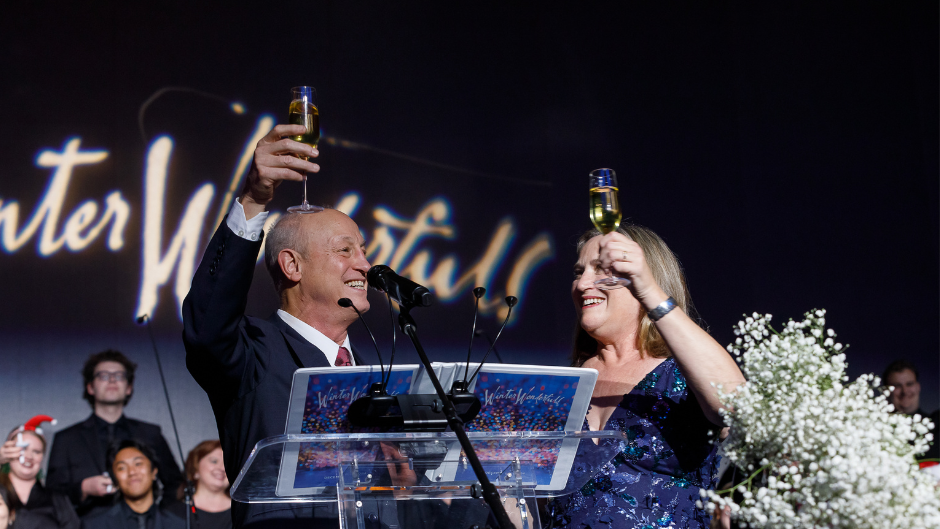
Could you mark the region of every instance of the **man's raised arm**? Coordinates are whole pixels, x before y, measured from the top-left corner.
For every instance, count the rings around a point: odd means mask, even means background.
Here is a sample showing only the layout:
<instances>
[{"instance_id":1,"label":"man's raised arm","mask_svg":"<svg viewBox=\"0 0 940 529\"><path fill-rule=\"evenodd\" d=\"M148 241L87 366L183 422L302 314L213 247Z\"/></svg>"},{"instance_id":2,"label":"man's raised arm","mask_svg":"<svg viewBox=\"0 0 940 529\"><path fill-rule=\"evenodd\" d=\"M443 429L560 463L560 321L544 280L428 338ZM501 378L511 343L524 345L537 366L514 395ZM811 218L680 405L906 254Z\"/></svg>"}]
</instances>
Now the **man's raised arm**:
<instances>
[{"instance_id":1,"label":"man's raised arm","mask_svg":"<svg viewBox=\"0 0 940 529\"><path fill-rule=\"evenodd\" d=\"M316 158L319 152L314 148L286 138L291 135L302 134L306 128L300 125L278 125L258 142L241 195L213 236L194 276L192 286L183 304L184 340L187 352L187 366L201 385L224 383L225 379L238 381L244 371L247 351L238 345L242 338L240 330L256 260L263 238L262 230L267 205L273 198L275 189L284 180L303 181L303 172L319 172L319 165L301 158Z\"/></svg>"}]
</instances>

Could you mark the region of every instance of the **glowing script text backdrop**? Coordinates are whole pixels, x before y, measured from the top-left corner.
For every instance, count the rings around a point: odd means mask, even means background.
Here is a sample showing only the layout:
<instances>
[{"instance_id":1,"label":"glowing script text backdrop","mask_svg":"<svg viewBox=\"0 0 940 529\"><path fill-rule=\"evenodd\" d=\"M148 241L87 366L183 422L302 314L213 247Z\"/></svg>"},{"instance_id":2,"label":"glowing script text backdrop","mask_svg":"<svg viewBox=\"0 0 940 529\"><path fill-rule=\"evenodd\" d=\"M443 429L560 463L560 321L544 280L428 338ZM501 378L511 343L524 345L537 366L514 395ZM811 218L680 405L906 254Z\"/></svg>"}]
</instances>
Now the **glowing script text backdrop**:
<instances>
[{"instance_id":1,"label":"glowing script text backdrop","mask_svg":"<svg viewBox=\"0 0 940 529\"><path fill-rule=\"evenodd\" d=\"M530 283L541 265L553 257L555 250L552 235L540 227L539 188L531 183L497 180L489 182L372 153L325 146L321 173L312 177L313 194L356 219L367 238L367 254L372 264L387 264L403 275L428 286L445 306L467 296L470 289L481 285L489 290L480 305L482 313L505 317L507 310L502 298L511 294L523 300L513 313L513 323L525 318ZM174 161L179 146L173 134L161 134L150 141L143 155L141 197L134 197L134 190L121 189L127 181L109 182L114 188L101 197L89 196L79 172L86 178L111 156L111 149L89 146L78 136L66 138L60 147L43 147L35 159L35 168L49 170L44 190L32 204L8 193L0 193L0 245L8 262L31 257L68 259L68 252L104 259L138 253L140 261L135 309L124 314L128 321L146 314L158 318L178 313L209 236L224 216L242 184L255 143L277 122L272 115L260 115L245 133L238 156L220 163L235 168L224 182L199 182L185 164ZM83 315L92 316L101 310L93 300L69 300L67 293L58 300L68 306L80 301ZM295 200L296 187L286 183L278 192L278 202ZM269 227L282 215L276 203L265 227ZM138 244L127 243L134 225L140 225ZM90 275L79 279L86 284L106 279ZM28 292L14 290L14 298L26 299ZM217 138L205 137L199 143L212 143Z\"/></svg>"}]
</instances>

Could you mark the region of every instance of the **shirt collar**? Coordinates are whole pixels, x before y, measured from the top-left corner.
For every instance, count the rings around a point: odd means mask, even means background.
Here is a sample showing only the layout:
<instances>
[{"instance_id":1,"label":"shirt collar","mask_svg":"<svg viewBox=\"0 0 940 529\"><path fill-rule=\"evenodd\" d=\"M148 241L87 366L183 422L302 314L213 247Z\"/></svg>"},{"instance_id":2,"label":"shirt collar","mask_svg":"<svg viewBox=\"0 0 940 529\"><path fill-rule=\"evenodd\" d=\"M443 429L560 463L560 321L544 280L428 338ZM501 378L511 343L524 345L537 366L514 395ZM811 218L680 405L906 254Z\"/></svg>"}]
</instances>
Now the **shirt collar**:
<instances>
[{"instance_id":1,"label":"shirt collar","mask_svg":"<svg viewBox=\"0 0 940 529\"><path fill-rule=\"evenodd\" d=\"M136 520L140 514L144 515L148 518L153 518L157 507L156 498L154 502L148 511L144 513L138 513L134 512L123 498L119 499L125 517L130 518Z\"/></svg>"},{"instance_id":2,"label":"shirt collar","mask_svg":"<svg viewBox=\"0 0 940 529\"><path fill-rule=\"evenodd\" d=\"M277 313L282 320L301 335L305 339L320 350L327 358L330 365L334 365L338 354L339 345L327 337L322 333L313 327L283 310L278 310ZM352 357L348 333L342 345L350 352L350 357ZM351 359L355 366L355 361Z\"/></svg>"},{"instance_id":3,"label":"shirt collar","mask_svg":"<svg viewBox=\"0 0 940 529\"><path fill-rule=\"evenodd\" d=\"M98 426L106 428L110 423L103 419L94 412L92 414ZM122 414L117 421L114 422L115 427L119 426L123 426L127 424L126 417Z\"/></svg>"}]
</instances>

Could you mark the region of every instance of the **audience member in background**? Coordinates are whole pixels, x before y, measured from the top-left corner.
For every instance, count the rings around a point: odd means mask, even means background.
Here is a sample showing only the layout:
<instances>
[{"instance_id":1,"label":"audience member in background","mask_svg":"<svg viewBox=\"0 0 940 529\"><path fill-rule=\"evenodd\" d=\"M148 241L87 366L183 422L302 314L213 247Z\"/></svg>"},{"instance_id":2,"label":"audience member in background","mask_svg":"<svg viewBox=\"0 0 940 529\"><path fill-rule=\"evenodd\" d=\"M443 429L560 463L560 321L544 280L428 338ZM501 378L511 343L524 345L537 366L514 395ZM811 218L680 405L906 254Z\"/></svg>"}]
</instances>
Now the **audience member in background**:
<instances>
[{"instance_id":1,"label":"audience member in background","mask_svg":"<svg viewBox=\"0 0 940 529\"><path fill-rule=\"evenodd\" d=\"M919 414L923 417L929 415L920 408L920 391L919 374L915 365L905 360L895 360L885 370L882 377L883 386L894 386L889 398L890 403L894 405L896 412L910 415Z\"/></svg>"},{"instance_id":2,"label":"audience member in background","mask_svg":"<svg viewBox=\"0 0 940 529\"><path fill-rule=\"evenodd\" d=\"M905 360L897 360L888 365L882 376L882 384L887 387L892 385L893 389L889 397L889 402L894 405L896 413L902 413L908 415L914 415L918 414L922 417L929 417L933 423L933 441L931 446L922 458L940 458L940 409L930 415L920 407L920 394L921 388L919 380L919 371L913 363Z\"/></svg>"},{"instance_id":3,"label":"audience member in background","mask_svg":"<svg viewBox=\"0 0 940 529\"><path fill-rule=\"evenodd\" d=\"M85 517L82 521L82 527L88 529L185 529L185 523L182 519L158 506L157 481L159 461L150 446L135 440L118 440L111 445L107 457L107 467L111 472L120 494L118 502L110 508Z\"/></svg>"},{"instance_id":4,"label":"audience member in background","mask_svg":"<svg viewBox=\"0 0 940 529\"><path fill-rule=\"evenodd\" d=\"M8 511L15 511L15 529L77 529L81 526L79 519L69 500L65 495L46 489L38 479L46 448L46 440L42 435L34 431L18 427L10 433L0 451L0 463L3 463L3 469L0 473L0 488L6 489L7 493L4 498Z\"/></svg>"},{"instance_id":5,"label":"audience member in background","mask_svg":"<svg viewBox=\"0 0 940 529\"><path fill-rule=\"evenodd\" d=\"M189 453L184 468L185 476L187 481L194 484L193 505L191 512L191 529L232 529L233 522L230 510L232 501L229 492L230 484L225 472L221 442L217 440L208 440L200 443ZM185 520L184 488L181 486L178 493L179 502L172 505L169 510Z\"/></svg>"},{"instance_id":6,"label":"audience member in background","mask_svg":"<svg viewBox=\"0 0 940 529\"><path fill-rule=\"evenodd\" d=\"M91 405L93 412L90 417L57 433L50 454L47 484L51 489L67 494L81 517L98 508L106 508L113 503L114 484L106 467L106 451L112 442L136 438L154 448L160 462L159 475L166 490L175 490L182 481L182 477L159 426L128 418L124 415L124 410L132 396L136 365L118 351L109 350L89 356L83 368L83 397Z\"/></svg>"}]
</instances>

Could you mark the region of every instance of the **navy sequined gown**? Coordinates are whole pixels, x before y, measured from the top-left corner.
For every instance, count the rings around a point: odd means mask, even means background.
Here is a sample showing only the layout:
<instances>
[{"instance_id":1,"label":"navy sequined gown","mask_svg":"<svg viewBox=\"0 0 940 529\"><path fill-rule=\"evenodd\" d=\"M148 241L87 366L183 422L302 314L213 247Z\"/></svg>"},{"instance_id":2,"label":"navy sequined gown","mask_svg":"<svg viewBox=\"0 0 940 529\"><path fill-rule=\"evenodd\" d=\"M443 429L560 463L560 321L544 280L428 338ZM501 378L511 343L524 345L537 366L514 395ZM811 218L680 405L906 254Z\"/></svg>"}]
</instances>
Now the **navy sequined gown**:
<instances>
[{"instance_id":1,"label":"navy sequined gown","mask_svg":"<svg viewBox=\"0 0 940 529\"><path fill-rule=\"evenodd\" d=\"M701 488L714 488L718 466L717 446L710 443L709 431L716 437L719 429L706 418L674 360L670 357L652 370L630 393L626 394L606 424L605 429L627 432L628 442L621 442L620 453L578 492L547 504L553 527L605 529L626 528L650 529L664 527L689 528L708 528L709 514L695 506ZM589 429L585 420L584 429Z\"/></svg>"}]
</instances>

